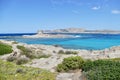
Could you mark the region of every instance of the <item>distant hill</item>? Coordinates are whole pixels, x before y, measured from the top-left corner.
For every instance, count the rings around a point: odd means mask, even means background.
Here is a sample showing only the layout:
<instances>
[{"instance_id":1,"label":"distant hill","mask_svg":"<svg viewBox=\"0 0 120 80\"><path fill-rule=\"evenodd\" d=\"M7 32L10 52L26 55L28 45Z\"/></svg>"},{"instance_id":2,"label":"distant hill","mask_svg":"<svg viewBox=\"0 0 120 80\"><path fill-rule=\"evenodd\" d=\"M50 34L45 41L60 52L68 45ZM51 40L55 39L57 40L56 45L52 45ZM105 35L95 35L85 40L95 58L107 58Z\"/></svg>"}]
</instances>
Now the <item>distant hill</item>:
<instances>
[{"instance_id":1,"label":"distant hill","mask_svg":"<svg viewBox=\"0 0 120 80\"><path fill-rule=\"evenodd\" d=\"M81 28L64 28L66 29L62 29L48 30L42 30L44 34L45 33L95 33L108 34L120 34L120 31L110 30L88 30ZM40 31L41 31L41 30L40 29ZM39 34L39 31L38 32Z\"/></svg>"},{"instance_id":2,"label":"distant hill","mask_svg":"<svg viewBox=\"0 0 120 80\"><path fill-rule=\"evenodd\" d=\"M79 28L67 28L65 29L59 29L53 30L54 32L67 33L74 33L85 32L85 29Z\"/></svg>"}]
</instances>

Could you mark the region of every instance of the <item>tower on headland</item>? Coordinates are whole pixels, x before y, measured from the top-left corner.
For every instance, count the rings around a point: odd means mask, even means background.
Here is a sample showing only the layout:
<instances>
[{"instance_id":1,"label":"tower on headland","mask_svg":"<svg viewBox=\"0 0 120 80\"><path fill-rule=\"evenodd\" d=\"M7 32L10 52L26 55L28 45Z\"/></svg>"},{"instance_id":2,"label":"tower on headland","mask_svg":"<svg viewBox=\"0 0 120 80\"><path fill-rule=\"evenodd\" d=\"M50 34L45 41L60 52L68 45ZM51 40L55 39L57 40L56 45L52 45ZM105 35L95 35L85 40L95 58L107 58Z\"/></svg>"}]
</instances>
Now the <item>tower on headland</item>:
<instances>
[{"instance_id":1,"label":"tower on headland","mask_svg":"<svg viewBox=\"0 0 120 80\"><path fill-rule=\"evenodd\" d=\"M37 34L44 34L44 31L43 30L39 30L38 29Z\"/></svg>"}]
</instances>

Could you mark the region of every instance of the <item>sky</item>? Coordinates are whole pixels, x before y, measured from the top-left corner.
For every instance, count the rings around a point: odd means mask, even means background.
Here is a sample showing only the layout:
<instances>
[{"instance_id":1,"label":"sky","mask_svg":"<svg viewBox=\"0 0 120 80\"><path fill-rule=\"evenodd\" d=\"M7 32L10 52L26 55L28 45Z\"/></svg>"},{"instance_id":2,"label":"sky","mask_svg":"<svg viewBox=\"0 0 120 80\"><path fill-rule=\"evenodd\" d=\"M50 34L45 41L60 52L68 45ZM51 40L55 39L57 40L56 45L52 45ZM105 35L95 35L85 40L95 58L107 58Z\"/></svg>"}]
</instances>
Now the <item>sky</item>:
<instances>
[{"instance_id":1,"label":"sky","mask_svg":"<svg viewBox=\"0 0 120 80\"><path fill-rule=\"evenodd\" d=\"M45 29L43 30L50 29L69 28L71 27L76 28L82 28L92 30L101 29L99 30L105 29L116 30L120 30L120 0L0 0L0 33L30 33L35 32L38 30Z\"/></svg>"}]
</instances>

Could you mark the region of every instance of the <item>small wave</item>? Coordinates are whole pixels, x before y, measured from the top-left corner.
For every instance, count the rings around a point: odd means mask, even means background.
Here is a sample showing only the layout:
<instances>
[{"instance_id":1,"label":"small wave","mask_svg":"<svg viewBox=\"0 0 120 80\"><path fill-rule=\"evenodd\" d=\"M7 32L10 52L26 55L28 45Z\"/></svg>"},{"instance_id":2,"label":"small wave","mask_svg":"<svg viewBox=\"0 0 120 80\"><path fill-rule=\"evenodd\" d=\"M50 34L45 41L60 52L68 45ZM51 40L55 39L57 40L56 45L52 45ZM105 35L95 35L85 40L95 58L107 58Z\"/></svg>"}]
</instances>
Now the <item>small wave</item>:
<instances>
[{"instance_id":1,"label":"small wave","mask_svg":"<svg viewBox=\"0 0 120 80\"><path fill-rule=\"evenodd\" d=\"M77 35L75 36L76 38L81 37L80 35Z\"/></svg>"}]
</instances>

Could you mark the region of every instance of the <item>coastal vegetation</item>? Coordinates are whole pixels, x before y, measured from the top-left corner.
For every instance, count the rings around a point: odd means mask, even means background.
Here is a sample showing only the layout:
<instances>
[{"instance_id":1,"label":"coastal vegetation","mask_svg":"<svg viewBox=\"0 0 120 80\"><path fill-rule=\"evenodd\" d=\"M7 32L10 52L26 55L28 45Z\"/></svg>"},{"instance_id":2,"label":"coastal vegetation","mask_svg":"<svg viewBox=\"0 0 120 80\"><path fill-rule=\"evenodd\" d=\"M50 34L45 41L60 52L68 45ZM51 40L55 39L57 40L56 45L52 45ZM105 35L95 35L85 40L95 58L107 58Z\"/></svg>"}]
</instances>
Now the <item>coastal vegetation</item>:
<instances>
[{"instance_id":1,"label":"coastal vegetation","mask_svg":"<svg viewBox=\"0 0 120 80\"><path fill-rule=\"evenodd\" d=\"M119 80L120 78L120 74L119 76L120 72L120 58L114 59L109 59L97 60L93 61L89 60L84 60L80 57L78 56L74 56L76 57L71 57L65 58L61 64L58 64L57 68L56 68L58 72L68 72L72 70L82 69L83 74L86 78L88 80Z\"/></svg>"},{"instance_id":2,"label":"coastal vegetation","mask_svg":"<svg viewBox=\"0 0 120 80\"><path fill-rule=\"evenodd\" d=\"M11 43L13 44L17 44L19 43L15 41L13 42Z\"/></svg>"},{"instance_id":3,"label":"coastal vegetation","mask_svg":"<svg viewBox=\"0 0 120 80\"><path fill-rule=\"evenodd\" d=\"M29 58L25 57L20 57L10 56L8 57L7 57L6 61L7 59L7 61L16 63L18 65L24 64L28 62L29 60Z\"/></svg>"},{"instance_id":4,"label":"coastal vegetation","mask_svg":"<svg viewBox=\"0 0 120 80\"><path fill-rule=\"evenodd\" d=\"M119 76L120 72L120 60L114 61L116 60L101 60L91 61L89 60L85 62L82 68L83 72L87 79L88 80L119 80L120 78L120 74Z\"/></svg>"},{"instance_id":5,"label":"coastal vegetation","mask_svg":"<svg viewBox=\"0 0 120 80\"><path fill-rule=\"evenodd\" d=\"M55 73L52 73L46 70L41 69L37 68L26 67L17 65L13 63L8 62L0 60L0 80L55 80L55 75L56 77Z\"/></svg>"},{"instance_id":6,"label":"coastal vegetation","mask_svg":"<svg viewBox=\"0 0 120 80\"><path fill-rule=\"evenodd\" d=\"M52 55L47 55L42 53L42 51L41 51L37 54L36 54L31 50L27 48L26 48L23 46L18 45L17 48L21 50L21 54L22 54L31 59L36 58L47 58L51 56Z\"/></svg>"},{"instance_id":7,"label":"coastal vegetation","mask_svg":"<svg viewBox=\"0 0 120 80\"><path fill-rule=\"evenodd\" d=\"M80 56L74 56L76 57L71 56L73 57L64 58L63 62L60 64L58 64L57 68L56 68L58 72L66 72L71 70L80 69L82 68L84 61Z\"/></svg>"},{"instance_id":8,"label":"coastal vegetation","mask_svg":"<svg viewBox=\"0 0 120 80\"><path fill-rule=\"evenodd\" d=\"M27 63L29 60L30 59L23 57L21 57L16 60L16 64L19 65Z\"/></svg>"},{"instance_id":9,"label":"coastal vegetation","mask_svg":"<svg viewBox=\"0 0 120 80\"><path fill-rule=\"evenodd\" d=\"M34 58L36 56L32 56L34 55L29 53L33 52L31 50L26 48L23 46L18 45L17 48L21 50L21 54L22 54L29 58Z\"/></svg>"},{"instance_id":10,"label":"coastal vegetation","mask_svg":"<svg viewBox=\"0 0 120 80\"><path fill-rule=\"evenodd\" d=\"M78 54L78 52L74 51L67 51L59 50L58 54Z\"/></svg>"},{"instance_id":11,"label":"coastal vegetation","mask_svg":"<svg viewBox=\"0 0 120 80\"><path fill-rule=\"evenodd\" d=\"M17 57L12 55L7 57L6 59L7 61L16 63L18 65L24 64L30 61L30 59L39 58L37 59L42 58L47 58L51 56L52 55L47 54L44 54L40 51L39 53L35 54L33 50L30 49L20 45L17 45L17 48L20 49L21 52L19 53L21 53L19 57Z\"/></svg>"},{"instance_id":12,"label":"coastal vegetation","mask_svg":"<svg viewBox=\"0 0 120 80\"><path fill-rule=\"evenodd\" d=\"M13 49L12 51L12 46L5 44L1 42L0 43L0 55L9 54L7 53L12 53Z\"/></svg>"},{"instance_id":13,"label":"coastal vegetation","mask_svg":"<svg viewBox=\"0 0 120 80\"><path fill-rule=\"evenodd\" d=\"M12 62L16 60L17 58L14 56L8 56L7 59L7 61Z\"/></svg>"}]
</instances>

